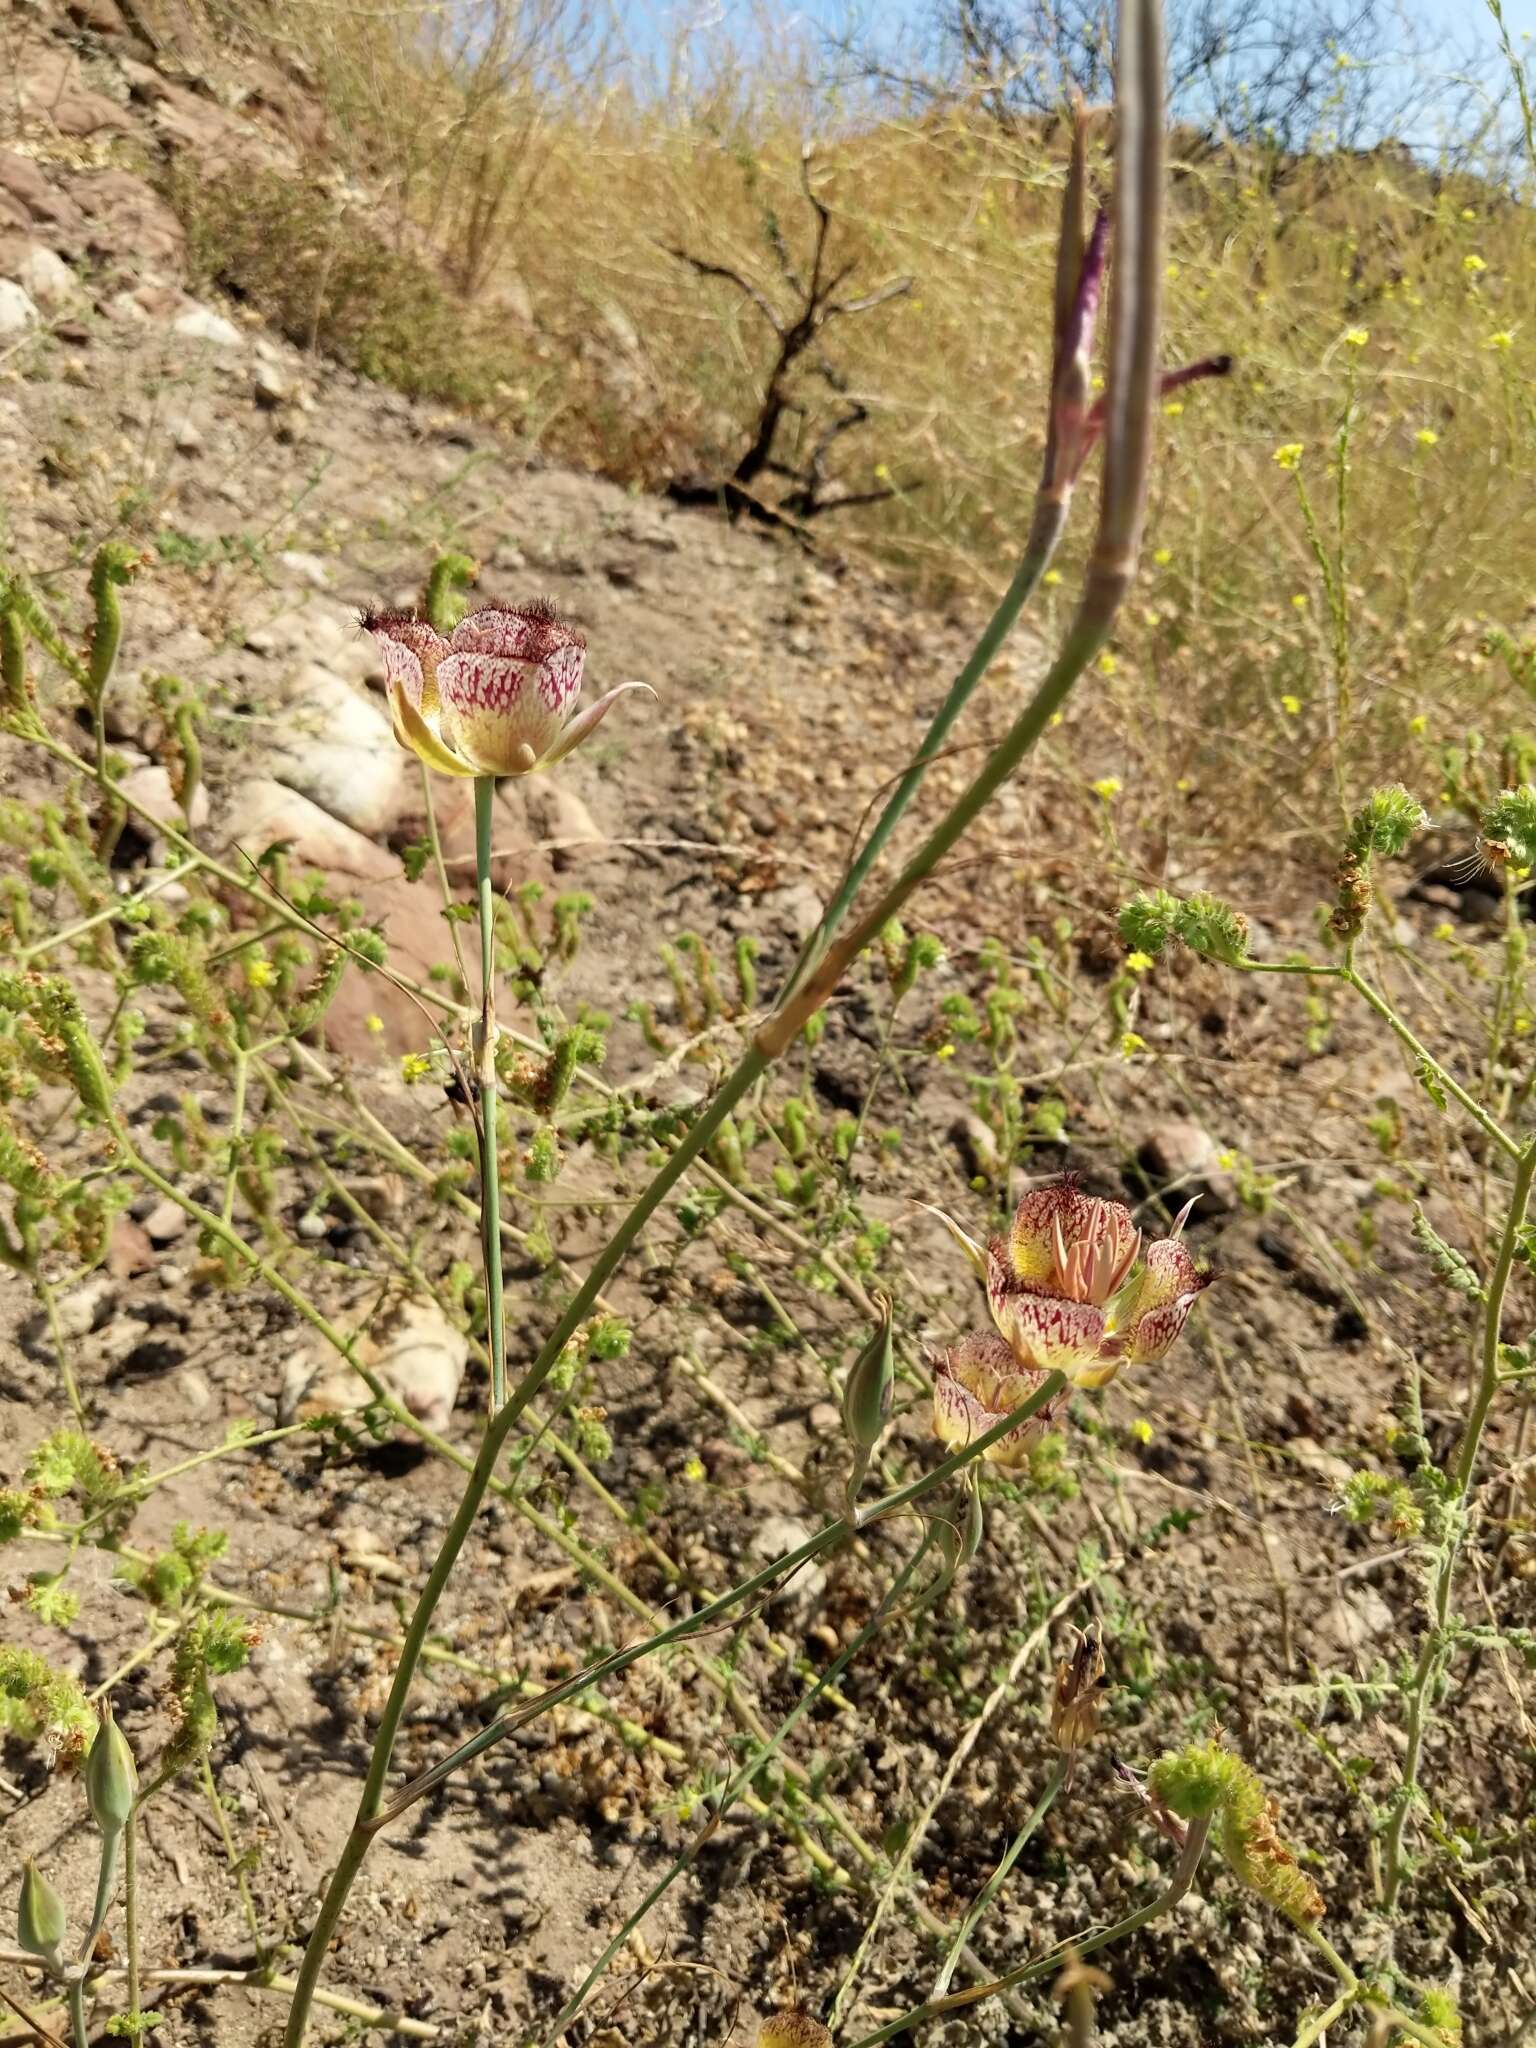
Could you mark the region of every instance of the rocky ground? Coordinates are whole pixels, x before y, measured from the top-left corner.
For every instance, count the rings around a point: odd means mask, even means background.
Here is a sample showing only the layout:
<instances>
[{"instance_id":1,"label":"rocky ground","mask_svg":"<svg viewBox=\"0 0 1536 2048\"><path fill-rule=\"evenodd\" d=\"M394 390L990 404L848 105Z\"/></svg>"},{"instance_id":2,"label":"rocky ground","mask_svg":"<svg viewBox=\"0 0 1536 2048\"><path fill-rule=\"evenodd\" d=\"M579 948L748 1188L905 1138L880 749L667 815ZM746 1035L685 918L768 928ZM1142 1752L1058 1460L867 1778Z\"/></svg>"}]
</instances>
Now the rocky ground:
<instances>
[{"instance_id":1,"label":"rocky ground","mask_svg":"<svg viewBox=\"0 0 1536 2048\"><path fill-rule=\"evenodd\" d=\"M1186 962L1146 978L1132 1020L1146 1050L1128 1059L1107 994L1119 959L1091 780L1127 769L1125 741L1088 703L922 904L947 957L905 1014L874 1114L903 1138L853 1177L860 1216L892 1233L870 1273L830 1287L786 1203L659 1229L611 1290L635 1338L593 1386L613 1441L592 1485L541 1449L527 1507L496 1503L440 1613L440 1649L401 1748L410 1770L477 1725L508 1686L556 1678L695 1586L722 1587L814 1523L843 1455L826 1366L858 1339L862 1284L894 1291L907 1353L977 1320L970 1282L914 1196L985 1221L987 1153L965 1050L943 1057L947 997L985 992L988 937L1063 999L1030 999L1017 1066L1028 1100L1060 1100L1065 1128L1028 1161L1141 1202L1199 1193L1192 1239L1223 1277L1169 1365L1082 1404L1068 1439L1072 1485L995 1503L986 1549L943 1609L888 1633L789 1743L790 1777L765 1776L623 1953L573 2040L721 2043L794 1994L823 2005L876 1918L848 2039L924 1993L935 1941L983 1881L1050 1768L1041 1704L1070 1623L1098 1616L1111 1646L1111 1730L1028 1846L978 1946L997 1968L1153 1895L1164 1853L1112 1770L1219 1721L1267 1780L1329 1901L1333 1938L1363 1960L1374 1944L1365 1799L1385 1797L1396 1737L1304 1692L1324 1673L1368 1681L1411 1643L1415 1559L1330 1513L1352 1464L1380 1457L1411 1354L1437 1445L1452 1442L1465 1401L1467 1330L1409 1246L1401 1184L1416 1180L1446 1236L1478 1246L1485 1177L1442 1127L1421 1122L1410 1068L1360 1021ZM749 933L769 990L833 884L851 830L906 756L979 621L922 614L878 578L582 477L532 468L481 423L407 402L186 293L167 162L292 150L293 95L250 75L237 99L106 1L0 14L15 77L0 168L0 439L8 552L81 615L72 564L125 525L157 557L131 590L110 734L134 795L174 818L152 679L182 677L204 705L205 791L191 821L199 846L233 863L280 841L385 926L395 964L420 982L453 957L435 880L406 880L399 853L423 832L421 783L392 741L358 607L411 601L439 549L472 553L487 592L552 595L588 632L594 682L647 679L557 781L502 792L500 880L588 890L596 903L561 998L679 1018L658 941L694 931L723 963ZM571 1710L533 1724L382 1839L330 1962L329 1983L465 2041L538 2039L604 1941L700 1826L699 1786L863 1624L900 1554L896 1535L794 1582L742 1634L639 1666L609 1691L626 1728ZM453 1468L407 1441L331 1453L304 1435L183 1472L149 1496L131 1538L151 1550L183 1519L230 1532L215 1583L263 1609L253 1662L220 1689L219 1816L192 1774L157 1797L144 1829L145 1955L159 1967L247 1967L301 1939L352 1805L399 1624L457 1497ZM266 1287L213 1288L179 1210L146 1194L60 1312L93 1433L127 1465L194 1459L243 1417L267 1428L336 1397L325 1350ZM1499 1652L1464 1665L1429 1754L1447 1829L1398 1947L1408 1969L1457 1980L1478 2042L1523 2039L1530 1730L1519 1676ZM377 1304L378 1238L316 1191L319 1159L437 1281L474 1249L465 1218L401 1173L298 1135L279 1168L280 1219L326 1312L367 1327L372 1359L452 1445L474 1447L484 1376L452 1319ZM1123 2044L1287 2040L1322 1983L1286 1929L1216 1872L1178 1915L1108 1955L1101 2038ZM452 1108L398 1075L425 1035L420 1007L380 977L349 973L315 1055L330 1081L296 1097L320 1133L343 1086L421 1159L441 1160ZM99 1686L145 1754L165 1736L164 1647L99 1550L85 1551L76 1624L16 1633ZM18 1745L3 1760L0 1877L31 1853L82 1899L91 1851L76 1787ZM54 1336L20 1282L0 1300L0 1481L63 1419ZM876 1074L879 1010L861 983L791 1075L818 1114L857 1112ZM641 1159L610 1165L579 1149L548 1208L530 1194L511 1210L579 1272ZM276 2039L278 1996L176 1985L159 1996L169 2043ZM189 1064L157 1012L129 1093L137 1130L193 1092L215 1129L229 1116L227 1081ZM671 1062L621 1020L605 1077L653 1101L708 1082L733 1049L728 1026ZM1493 957L1476 890L1403 900L1395 972L1422 991L1415 962L1448 917L1474 960ZM1510 1494L1508 1547L1474 1591L1505 1622L1531 1621L1524 1496ZM513 1367L532 1356L553 1312L536 1262L509 1261ZM953 2019L934 2040L1050 2039L1045 2001ZM1022 642L973 707L966 747L1001 729L1036 658ZM0 748L0 798L63 796L59 773L12 741ZM1267 896L1265 944L1307 942L1309 875ZM117 854L125 889L152 876L167 850L143 820ZM893 1437L898 1466L931 1457L921 1400L910 1392ZM449 792L439 815L450 873L465 877L471 820ZM968 771L964 750L934 771L934 803Z\"/></svg>"}]
</instances>

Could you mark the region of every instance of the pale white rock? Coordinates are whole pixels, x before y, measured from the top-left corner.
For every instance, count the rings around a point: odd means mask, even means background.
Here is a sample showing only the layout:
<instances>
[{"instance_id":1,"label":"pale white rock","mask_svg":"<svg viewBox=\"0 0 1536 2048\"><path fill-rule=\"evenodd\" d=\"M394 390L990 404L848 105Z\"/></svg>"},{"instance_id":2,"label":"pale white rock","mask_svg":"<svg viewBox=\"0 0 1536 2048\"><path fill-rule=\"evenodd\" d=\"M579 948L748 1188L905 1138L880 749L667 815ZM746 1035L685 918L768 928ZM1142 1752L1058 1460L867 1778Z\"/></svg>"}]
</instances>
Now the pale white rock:
<instances>
[{"instance_id":1,"label":"pale white rock","mask_svg":"<svg viewBox=\"0 0 1536 2048\"><path fill-rule=\"evenodd\" d=\"M1238 1200L1234 1177L1219 1165L1220 1153L1216 1141L1202 1126L1190 1119L1171 1119L1148 1132L1137 1153L1141 1166L1161 1187L1170 1189L1169 1200L1177 1207L1192 1197L1198 1201L1197 1216L1234 1210Z\"/></svg>"},{"instance_id":2,"label":"pale white rock","mask_svg":"<svg viewBox=\"0 0 1536 2048\"><path fill-rule=\"evenodd\" d=\"M252 386L253 397L258 405L267 409L274 409L287 402L291 394L291 385L275 365L263 360L257 364L253 375Z\"/></svg>"},{"instance_id":3,"label":"pale white rock","mask_svg":"<svg viewBox=\"0 0 1536 2048\"><path fill-rule=\"evenodd\" d=\"M182 1365L176 1376L176 1390L181 1400L190 1412L197 1414L205 1412L212 1404L214 1398L210 1384L205 1375L198 1368Z\"/></svg>"},{"instance_id":4,"label":"pale white rock","mask_svg":"<svg viewBox=\"0 0 1536 2048\"><path fill-rule=\"evenodd\" d=\"M276 560L292 580L304 582L319 590L327 590L330 583L330 569L324 559L312 553L299 550L284 550L277 555Z\"/></svg>"},{"instance_id":5,"label":"pale white rock","mask_svg":"<svg viewBox=\"0 0 1536 2048\"><path fill-rule=\"evenodd\" d=\"M407 756L396 741L385 709L328 670L312 662L299 672L277 736L261 766L277 778L362 834L383 834L395 823L414 794Z\"/></svg>"},{"instance_id":6,"label":"pale white rock","mask_svg":"<svg viewBox=\"0 0 1536 2048\"><path fill-rule=\"evenodd\" d=\"M76 295L76 279L68 264L53 250L41 244L30 244L13 267L13 276L38 307L55 307L65 304Z\"/></svg>"},{"instance_id":7,"label":"pale white rock","mask_svg":"<svg viewBox=\"0 0 1536 2048\"><path fill-rule=\"evenodd\" d=\"M181 337L221 348L239 347L244 339L240 330L223 315L206 306L193 305L172 321L172 331Z\"/></svg>"},{"instance_id":8,"label":"pale white rock","mask_svg":"<svg viewBox=\"0 0 1536 2048\"><path fill-rule=\"evenodd\" d=\"M449 1423L470 1352L467 1336L447 1319L434 1302L409 1302L403 1310L398 1328L377 1347L365 1340L361 1348L363 1360L422 1425L440 1433Z\"/></svg>"},{"instance_id":9,"label":"pale white rock","mask_svg":"<svg viewBox=\"0 0 1536 2048\"><path fill-rule=\"evenodd\" d=\"M767 1563L803 1545L814 1532L809 1524L787 1513L768 1513L758 1522L751 1543L753 1559L760 1563ZM791 1576L782 1581L768 1597L770 1605L809 1611L819 1603L826 1589L827 1576L819 1561L812 1559Z\"/></svg>"},{"instance_id":10,"label":"pale white rock","mask_svg":"<svg viewBox=\"0 0 1536 2048\"><path fill-rule=\"evenodd\" d=\"M256 860L272 844L288 845L295 859L305 865L358 881L384 881L399 875L399 862L381 845L363 835L296 790L268 776L254 776L240 785L224 818L220 836L225 846L242 850Z\"/></svg>"},{"instance_id":11,"label":"pale white rock","mask_svg":"<svg viewBox=\"0 0 1536 2048\"><path fill-rule=\"evenodd\" d=\"M440 1433L449 1425L469 1354L468 1339L433 1302L413 1299L401 1305L389 1328L378 1336L364 1335L355 1346L358 1359L425 1428ZM279 1412L287 1419L326 1412L352 1413L367 1406L373 1397L363 1378L344 1364L319 1365L302 1354L289 1362L279 1400Z\"/></svg>"},{"instance_id":12,"label":"pale white rock","mask_svg":"<svg viewBox=\"0 0 1536 2048\"><path fill-rule=\"evenodd\" d=\"M115 1292L114 1283L107 1274L98 1273L57 1301L57 1312L60 1329L67 1338L80 1338L88 1334L110 1314Z\"/></svg>"},{"instance_id":13,"label":"pale white rock","mask_svg":"<svg viewBox=\"0 0 1536 2048\"><path fill-rule=\"evenodd\" d=\"M132 770L121 778L121 789L132 803L139 805L159 824L181 827L184 814L174 795L170 774L164 766L152 763ZM200 783L193 792L188 823L196 831L207 824L210 811L208 794Z\"/></svg>"},{"instance_id":14,"label":"pale white rock","mask_svg":"<svg viewBox=\"0 0 1536 2048\"><path fill-rule=\"evenodd\" d=\"M142 1219L142 1227L153 1244L162 1245L173 1241L186 1231L189 1219L183 1209L168 1197L157 1202Z\"/></svg>"},{"instance_id":15,"label":"pale white rock","mask_svg":"<svg viewBox=\"0 0 1536 2048\"><path fill-rule=\"evenodd\" d=\"M14 337L24 333L38 324L40 316L36 305L30 295L21 285L10 279L0 279L0 337Z\"/></svg>"}]
</instances>

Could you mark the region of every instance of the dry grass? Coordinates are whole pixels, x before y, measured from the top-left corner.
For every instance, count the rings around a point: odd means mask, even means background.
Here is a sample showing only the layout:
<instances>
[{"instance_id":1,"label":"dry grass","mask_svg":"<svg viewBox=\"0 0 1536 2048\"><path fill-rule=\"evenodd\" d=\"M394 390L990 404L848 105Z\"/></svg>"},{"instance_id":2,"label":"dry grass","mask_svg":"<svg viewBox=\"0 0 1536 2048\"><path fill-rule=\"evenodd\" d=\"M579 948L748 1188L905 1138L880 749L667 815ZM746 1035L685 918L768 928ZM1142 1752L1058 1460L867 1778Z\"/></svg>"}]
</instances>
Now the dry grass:
<instances>
[{"instance_id":1,"label":"dry grass","mask_svg":"<svg viewBox=\"0 0 1536 2048\"><path fill-rule=\"evenodd\" d=\"M1160 844L1264 853L1280 838L1336 834L1341 800L1390 772L1429 795L1469 725L1502 726L1512 678L1484 643L1490 627L1521 635L1536 528L1531 352L1536 236L1529 210L1489 183L1437 179L1394 154L1287 164L1242 158L1189 139L1177 172L1166 307L1170 361L1231 350L1235 376L1170 401L1143 587L1107 667L1121 758L1096 750L1092 774L1119 776L1121 838L1154 866ZM801 188L802 141L819 136L811 177L834 217L828 257L849 266L850 295L909 274L911 295L826 331L825 355L872 417L839 442L832 467L848 490L894 486L890 501L830 518L818 531L853 555L881 559L934 598L995 591L1024 529L1041 451L1046 364L1038 312L1047 303L1059 154L1051 140L964 112L839 124L795 53L649 105L571 74L530 95L525 73L492 96L436 43L424 57L398 14L362 38L355 17L308 5L284 17L331 109L333 150L377 198L379 214L457 276L484 180L507 193L473 305L460 304L459 360L445 376L441 317L419 323L421 364L402 364L397 320L383 370L400 382L480 402L534 449L652 489L677 476L726 475L750 437L774 336L738 283L699 275L673 249L722 267L792 313L780 252L801 260L814 223ZM801 384L806 438L842 404L809 355ZM1298 501L1298 477L1316 506L1320 546L1343 561L1332 607ZM1344 533L1339 534L1339 431L1348 421ZM1304 448L1295 475L1275 464L1277 446ZM580 44L558 0L544 0L549 19ZM1073 586L1070 549L1053 603Z\"/></svg>"}]
</instances>

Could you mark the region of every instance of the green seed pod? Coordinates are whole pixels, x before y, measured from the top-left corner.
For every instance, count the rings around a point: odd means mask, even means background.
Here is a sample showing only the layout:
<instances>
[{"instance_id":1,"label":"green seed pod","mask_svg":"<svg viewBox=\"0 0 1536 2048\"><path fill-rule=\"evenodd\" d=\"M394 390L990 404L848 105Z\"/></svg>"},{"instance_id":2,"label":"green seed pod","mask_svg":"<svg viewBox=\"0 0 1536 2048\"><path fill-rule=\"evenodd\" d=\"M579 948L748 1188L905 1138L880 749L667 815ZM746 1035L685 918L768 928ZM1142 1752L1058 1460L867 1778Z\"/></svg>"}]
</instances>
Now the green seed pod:
<instances>
[{"instance_id":1,"label":"green seed pod","mask_svg":"<svg viewBox=\"0 0 1536 2048\"><path fill-rule=\"evenodd\" d=\"M137 1794L137 1773L131 1749L107 1706L88 1754L84 1772L86 1798L93 1818L104 1837L120 1834L130 1818Z\"/></svg>"},{"instance_id":2,"label":"green seed pod","mask_svg":"<svg viewBox=\"0 0 1536 2048\"><path fill-rule=\"evenodd\" d=\"M894 1388L894 1356L891 1301L883 1295L877 1299L882 1321L850 1370L843 1393L842 1410L846 1432L857 1451L871 1452L879 1441L890 1415Z\"/></svg>"},{"instance_id":3,"label":"green seed pod","mask_svg":"<svg viewBox=\"0 0 1536 2048\"><path fill-rule=\"evenodd\" d=\"M129 582L143 559L138 550L123 541L108 541L97 552L90 579L90 593L95 615L88 648L89 694L98 703L110 682L121 640L122 620L117 588Z\"/></svg>"},{"instance_id":4,"label":"green seed pod","mask_svg":"<svg viewBox=\"0 0 1536 2048\"><path fill-rule=\"evenodd\" d=\"M3 715L16 729L30 729L36 725L36 697L29 673L25 630L20 612L7 604L0 611L0 694L3 698Z\"/></svg>"},{"instance_id":5,"label":"green seed pod","mask_svg":"<svg viewBox=\"0 0 1536 2048\"><path fill-rule=\"evenodd\" d=\"M424 594L422 609L432 628L441 635L449 635L458 622L465 606L452 594L473 584L479 573L478 563L463 554L449 553L438 558L432 565Z\"/></svg>"},{"instance_id":6,"label":"green seed pod","mask_svg":"<svg viewBox=\"0 0 1536 2048\"><path fill-rule=\"evenodd\" d=\"M24 1867L17 1916L17 1941L22 1949L56 1967L66 1931L66 1914L64 1905L58 1894L29 1858Z\"/></svg>"}]
</instances>

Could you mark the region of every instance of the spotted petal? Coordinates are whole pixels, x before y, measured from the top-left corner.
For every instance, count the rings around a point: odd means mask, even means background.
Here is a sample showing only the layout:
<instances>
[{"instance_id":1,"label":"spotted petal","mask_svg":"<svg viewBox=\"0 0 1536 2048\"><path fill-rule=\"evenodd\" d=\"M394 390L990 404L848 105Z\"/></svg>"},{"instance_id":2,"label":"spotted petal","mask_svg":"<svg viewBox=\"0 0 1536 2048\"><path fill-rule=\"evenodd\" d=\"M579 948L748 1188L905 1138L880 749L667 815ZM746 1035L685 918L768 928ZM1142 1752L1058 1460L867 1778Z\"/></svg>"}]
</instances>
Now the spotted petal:
<instances>
[{"instance_id":1,"label":"spotted petal","mask_svg":"<svg viewBox=\"0 0 1536 2048\"><path fill-rule=\"evenodd\" d=\"M956 1449L974 1442L1028 1400L1046 1378L1043 1373L1021 1368L1006 1344L992 1333L978 1333L965 1337L958 1346L934 1357L934 1434L944 1443ZM989 1461L1008 1466L1027 1464L1030 1448L1050 1428L1059 1397L1008 1431L982 1454Z\"/></svg>"},{"instance_id":2,"label":"spotted petal","mask_svg":"<svg viewBox=\"0 0 1536 2048\"><path fill-rule=\"evenodd\" d=\"M1201 1271L1185 1245L1171 1236L1148 1246L1142 1272L1120 1316L1124 1353L1134 1363L1151 1363L1163 1357L1181 1334L1193 1304L1212 1278Z\"/></svg>"},{"instance_id":3,"label":"spotted petal","mask_svg":"<svg viewBox=\"0 0 1536 2048\"><path fill-rule=\"evenodd\" d=\"M450 750L440 735L436 718L428 719L409 699L402 688L393 685L388 696L392 725L397 742L418 756L429 769L461 777L472 777L476 771Z\"/></svg>"},{"instance_id":4,"label":"spotted petal","mask_svg":"<svg viewBox=\"0 0 1536 2048\"><path fill-rule=\"evenodd\" d=\"M1121 1285L1135 1260L1141 1238L1127 1209L1121 1204L1084 1195L1068 1180L1029 1192L1018 1204L1009 1234L1009 1259L1013 1272L1024 1285L1104 1306Z\"/></svg>"},{"instance_id":5,"label":"spotted petal","mask_svg":"<svg viewBox=\"0 0 1536 2048\"><path fill-rule=\"evenodd\" d=\"M1101 1385L1105 1376L1098 1373L1106 1338L1106 1313L1096 1305L1039 1293L1009 1283L1001 1261L994 1256L989 1269L989 1302L997 1328L1021 1366L1041 1371L1060 1371L1077 1385Z\"/></svg>"},{"instance_id":6,"label":"spotted petal","mask_svg":"<svg viewBox=\"0 0 1536 2048\"><path fill-rule=\"evenodd\" d=\"M567 707L579 690L583 650L573 647L555 650L543 664L480 652L452 653L439 664L437 678L442 701L442 730L445 740L476 772L506 776L526 775L539 765L561 736Z\"/></svg>"}]
</instances>

